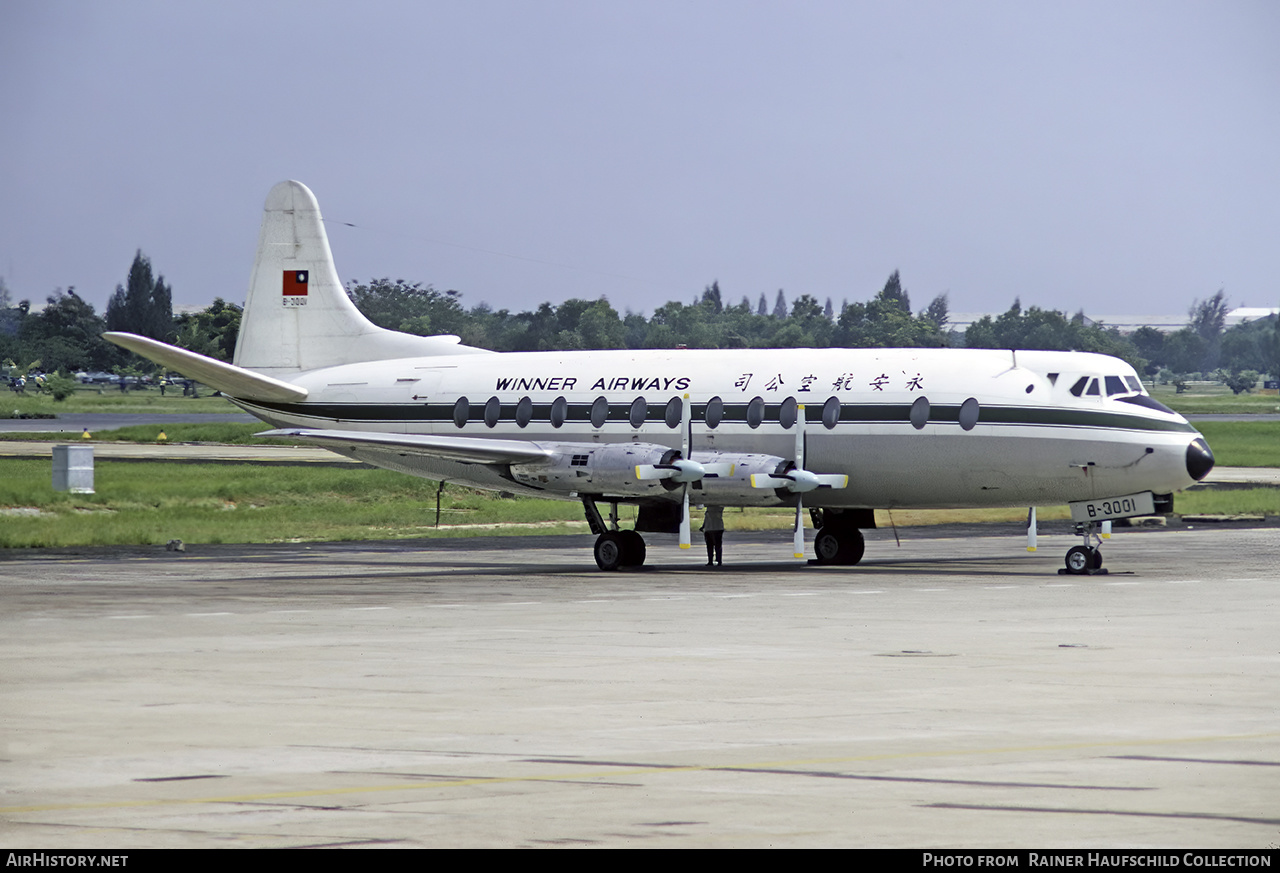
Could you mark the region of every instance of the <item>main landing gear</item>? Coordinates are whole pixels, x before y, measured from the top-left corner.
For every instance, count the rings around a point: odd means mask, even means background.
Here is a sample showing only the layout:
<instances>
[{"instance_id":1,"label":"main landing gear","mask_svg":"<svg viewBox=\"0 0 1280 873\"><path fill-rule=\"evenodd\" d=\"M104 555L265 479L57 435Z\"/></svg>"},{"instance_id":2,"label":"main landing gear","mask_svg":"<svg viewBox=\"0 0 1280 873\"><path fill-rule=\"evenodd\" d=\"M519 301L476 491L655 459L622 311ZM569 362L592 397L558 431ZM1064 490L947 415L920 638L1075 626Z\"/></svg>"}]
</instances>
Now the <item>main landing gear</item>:
<instances>
[{"instance_id":1,"label":"main landing gear","mask_svg":"<svg viewBox=\"0 0 1280 873\"><path fill-rule=\"evenodd\" d=\"M646 547L643 537L634 530L615 530L604 532L598 536L594 548L595 559L599 569L607 571L617 570L625 567L638 567L644 564L646 553Z\"/></svg>"},{"instance_id":2,"label":"main landing gear","mask_svg":"<svg viewBox=\"0 0 1280 873\"><path fill-rule=\"evenodd\" d=\"M865 538L858 526L859 523L874 526L874 521L869 512L856 517L853 513L839 513L828 510L811 513L819 528L814 539L814 548L817 565L856 565L863 557L865 550Z\"/></svg>"},{"instance_id":3,"label":"main landing gear","mask_svg":"<svg viewBox=\"0 0 1280 873\"><path fill-rule=\"evenodd\" d=\"M1101 538L1098 534L1098 525L1094 522L1076 524L1076 533L1084 538L1083 545L1073 547L1067 551L1065 558L1065 568L1058 571L1062 575L1105 575L1108 571L1102 568L1102 557L1100 552Z\"/></svg>"},{"instance_id":4,"label":"main landing gear","mask_svg":"<svg viewBox=\"0 0 1280 873\"><path fill-rule=\"evenodd\" d=\"M593 499L583 496L582 501L587 520L591 531L597 535L594 551L595 560L600 570L613 571L628 567L638 567L644 564L646 556L646 545L642 536L636 530L619 530L617 522L617 503L611 503L609 527L606 525L597 508Z\"/></svg>"}]
</instances>

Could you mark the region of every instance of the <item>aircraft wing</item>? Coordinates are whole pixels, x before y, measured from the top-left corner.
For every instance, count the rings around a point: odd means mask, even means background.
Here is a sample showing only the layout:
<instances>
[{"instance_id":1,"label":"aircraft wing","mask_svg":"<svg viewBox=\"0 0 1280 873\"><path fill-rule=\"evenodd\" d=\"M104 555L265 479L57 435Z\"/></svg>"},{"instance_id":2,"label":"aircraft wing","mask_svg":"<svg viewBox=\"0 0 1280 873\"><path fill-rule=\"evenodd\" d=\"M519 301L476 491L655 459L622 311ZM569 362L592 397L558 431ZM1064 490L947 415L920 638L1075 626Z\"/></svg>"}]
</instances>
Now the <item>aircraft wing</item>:
<instances>
[{"instance_id":1,"label":"aircraft wing","mask_svg":"<svg viewBox=\"0 0 1280 873\"><path fill-rule=\"evenodd\" d=\"M374 432L285 428L258 433L257 436L295 439L329 448L353 448L370 447L392 450L406 454L464 463L485 464L529 463L549 458L554 453L530 441Z\"/></svg>"},{"instance_id":2,"label":"aircraft wing","mask_svg":"<svg viewBox=\"0 0 1280 873\"><path fill-rule=\"evenodd\" d=\"M152 339L126 332L106 332L103 337L115 344L231 396L251 400L294 402L306 399L308 392L298 386Z\"/></svg>"}]
</instances>

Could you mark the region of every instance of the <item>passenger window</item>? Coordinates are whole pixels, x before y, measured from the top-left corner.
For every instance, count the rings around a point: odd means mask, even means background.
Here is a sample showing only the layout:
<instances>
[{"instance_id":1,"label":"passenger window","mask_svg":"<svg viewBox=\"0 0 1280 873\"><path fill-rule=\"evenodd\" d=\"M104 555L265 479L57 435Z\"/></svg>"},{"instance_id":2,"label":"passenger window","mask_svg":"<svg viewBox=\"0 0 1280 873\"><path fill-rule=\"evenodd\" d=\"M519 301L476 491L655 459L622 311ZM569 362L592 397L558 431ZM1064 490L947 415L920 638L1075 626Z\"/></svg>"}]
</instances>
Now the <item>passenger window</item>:
<instances>
[{"instance_id":1,"label":"passenger window","mask_svg":"<svg viewBox=\"0 0 1280 873\"><path fill-rule=\"evenodd\" d=\"M527 396L521 398L516 407L515 418L517 425L521 428L525 428L530 422L532 418L533 406L531 398Z\"/></svg>"},{"instance_id":2,"label":"passenger window","mask_svg":"<svg viewBox=\"0 0 1280 873\"><path fill-rule=\"evenodd\" d=\"M599 395L593 403L590 412L590 421L593 427L600 428L606 423L608 417L609 405L607 398Z\"/></svg>"},{"instance_id":3,"label":"passenger window","mask_svg":"<svg viewBox=\"0 0 1280 873\"><path fill-rule=\"evenodd\" d=\"M553 402L550 410L549 417L550 422L554 428L561 428L566 421L568 408L567 399L563 396L559 396Z\"/></svg>"},{"instance_id":4,"label":"passenger window","mask_svg":"<svg viewBox=\"0 0 1280 873\"><path fill-rule=\"evenodd\" d=\"M647 401L642 397L637 397L632 403L629 412L629 422L633 428L641 428L645 422L647 415Z\"/></svg>"},{"instance_id":5,"label":"passenger window","mask_svg":"<svg viewBox=\"0 0 1280 873\"><path fill-rule=\"evenodd\" d=\"M924 396L920 396L914 401L909 413L910 422L915 429L920 430L927 425L931 409L929 401Z\"/></svg>"},{"instance_id":6,"label":"passenger window","mask_svg":"<svg viewBox=\"0 0 1280 873\"><path fill-rule=\"evenodd\" d=\"M748 404L747 415L747 424L753 429L758 428L764 420L765 403L762 397L757 396Z\"/></svg>"},{"instance_id":7,"label":"passenger window","mask_svg":"<svg viewBox=\"0 0 1280 873\"><path fill-rule=\"evenodd\" d=\"M666 406L664 418L667 426L672 429L679 428L683 415L683 400L679 397L673 397Z\"/></svg>"},{"instance_id":8,"label":"passenger window","mask_svg":"<svg viewBox=\"0 0 1280 873\"><path fill-rule=\"evenodd\" d=\"M838 397L833 396L828 398L824 405L822 415L822 421L825 428L833 430L839 421L841 412L841 405Z\"/></svg>"},{"instance_id":9,"label":"passenger window","mask_svg":"<svg viewBox=\"0 0 1280 873\"><path fill-rule=\"evenodd\" d=\"M494 396L487 401L484 411L484 420L487 427L491 428L495 427L499 420L501 409L500 399Z\"/></svg>"},{"instance_id":10,"label":"passenger window","mask_svg":"<svg viewBox=\"0 0 1280 873\"><path fill-rule=\"evenodd\" d=\"M712 429L716 428L721 421L723 416L723 400L718 396L714 396L707 404L705 411L705 420L707 427Z\"/></svg>"},{"instance_id":11,"label":"passenger window","mask_svg":"<svg viewBox=\"0 0 1280 873\"><path fill-rule=\"evenodd\" d=\"M470 405L467 397L459 397L454 406L453 418L455 425L459 428L463 428L467 424L470 414Z\"/></svg>"}]
</instances>

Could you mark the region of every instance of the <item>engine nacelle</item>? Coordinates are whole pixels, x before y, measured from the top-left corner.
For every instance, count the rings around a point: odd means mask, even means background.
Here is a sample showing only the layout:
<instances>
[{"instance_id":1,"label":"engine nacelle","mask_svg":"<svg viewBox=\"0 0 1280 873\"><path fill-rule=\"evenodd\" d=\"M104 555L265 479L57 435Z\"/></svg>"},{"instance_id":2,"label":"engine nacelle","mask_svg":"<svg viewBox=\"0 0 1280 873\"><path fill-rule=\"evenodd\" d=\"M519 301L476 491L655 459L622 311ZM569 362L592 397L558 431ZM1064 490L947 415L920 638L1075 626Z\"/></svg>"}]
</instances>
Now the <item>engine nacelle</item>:
<instances>
[{"instance_id":1,"label":"engine nacelle","mask_svg":"<svg viewBox=\"0 0 1280 873\"><path fill-rule=\"evenodd\" d=\"M760 489L752 486L752 476L756 474L774 475L789 467L790 463L781 457L763 454L707 452L697 452L696 460L732 464L733 470L731 475L704 479L694 485L691 494L691 500L696 503L735 506L775 506L794 505L794 498L789 494L783 495L772 489Z\"/></svg>"},{"instance_id":2,"label":"engine nacelle","mask_svg":"<svg viewBox=\"0 0 1280 873\"><path fill-rule=\"evenodd\" d=\"M546 461L510 465L511 474L517 482L531 487L552 491L639 497L662 498L681 486L664 479L639 480L636 475L636 466L664 464L679 456L678 450L657 444L621 443L594 445L578 443L538 443L543 447L553 451L554 455Z\"/></svg>"}]
</instances>

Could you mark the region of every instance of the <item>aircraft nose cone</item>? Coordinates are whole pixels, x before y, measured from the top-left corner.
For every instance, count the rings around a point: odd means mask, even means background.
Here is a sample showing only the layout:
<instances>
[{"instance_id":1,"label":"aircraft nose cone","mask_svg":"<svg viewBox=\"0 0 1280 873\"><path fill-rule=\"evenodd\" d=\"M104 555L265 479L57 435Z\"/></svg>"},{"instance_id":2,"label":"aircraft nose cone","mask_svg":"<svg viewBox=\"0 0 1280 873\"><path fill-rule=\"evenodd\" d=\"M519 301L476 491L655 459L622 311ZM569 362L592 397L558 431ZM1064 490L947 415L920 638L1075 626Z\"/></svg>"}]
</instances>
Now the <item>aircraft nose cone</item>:
<instances>
[{"instance_id":1,"label":"aircraft nose cone","mask_svg":"<svg viewBox=\"0 0 1280 873\"><path fill-rule=\"evenodd\" d=\"M1214 466L1214 455L1203 438L1198 438L1189 444L1186 454L1186 467L1189 475L1197 481L1202 480Z\"/></svg>"}]
</instances>

